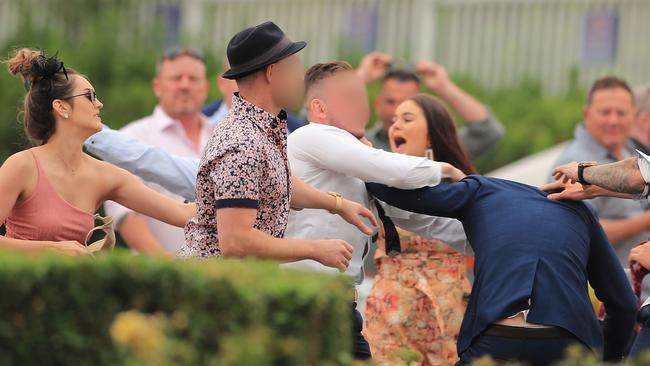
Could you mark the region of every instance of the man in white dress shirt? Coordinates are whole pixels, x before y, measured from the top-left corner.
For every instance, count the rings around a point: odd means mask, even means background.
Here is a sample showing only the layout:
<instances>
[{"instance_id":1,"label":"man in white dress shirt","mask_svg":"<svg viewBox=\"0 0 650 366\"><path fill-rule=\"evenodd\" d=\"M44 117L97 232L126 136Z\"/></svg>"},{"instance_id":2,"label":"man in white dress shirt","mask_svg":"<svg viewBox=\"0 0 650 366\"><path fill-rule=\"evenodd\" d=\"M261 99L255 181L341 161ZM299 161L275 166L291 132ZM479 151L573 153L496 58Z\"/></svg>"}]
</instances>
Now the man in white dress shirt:
<instances>
[{"instance_id":1,"label":"man in white dress shirt","mask_svg":"<svg viewBox=\"0 0 650 366\"><path fill-rule=\"evenodd\" d=\"M445 163L436 163L425 158L391 153L370 147L363 143L365 127L370 115L365 85L348 63L340 61L314 65L307 72L305 78L306 97L305 105L310 123L291 134L288 139L288 156L293 174L319 190L335 192L370 209L375 210L375 204L367 192L365 182L377 182L404 189L412 189L437 185L441 179L460 179L461 172ZM343 239L354 247L353 256L346 273L352 277L357 285L362 282L364 274L363 261L373 240L336 216L317 210L291 211L286 234L286 238L316 238ZM437 238L458 246L464 244L466 239L460 223L454 220L417 215L386 206L385 211L397 225L430 239ZM360 359L366 351L370 356L369 346L361 334L361 315L355 309L355 355ZM288 263L283 266L336 273L336 271L310 260Z\"/></svg>"},{"instance_id":2,"label":"man in white dress shirt","mask_svg":"<svg viewBox=\"0 0 650 366\"><path fill-rule=\"evenodd\" d=\"M179 49L166 52L157 64L157 73L152 85L159 102L151 115L130 123L122 129L123 132L145 143L162 148L169 153L185 157L200 158L203 149L212 133L214 126L201 112L201 108L207 97L209 85L206 76L206 68L202 56L196 51L189 49ZM108 201L105 206L107 214L113 216L120 234L129 246L141 252L165 251L170 254L175 253L184 243L184 234L182 228L173 227L157 220L134 213L124 207ZM181 197L155 184L147 184L152 188L172 198L182 201Z\"/></svg>"}]
</instances>

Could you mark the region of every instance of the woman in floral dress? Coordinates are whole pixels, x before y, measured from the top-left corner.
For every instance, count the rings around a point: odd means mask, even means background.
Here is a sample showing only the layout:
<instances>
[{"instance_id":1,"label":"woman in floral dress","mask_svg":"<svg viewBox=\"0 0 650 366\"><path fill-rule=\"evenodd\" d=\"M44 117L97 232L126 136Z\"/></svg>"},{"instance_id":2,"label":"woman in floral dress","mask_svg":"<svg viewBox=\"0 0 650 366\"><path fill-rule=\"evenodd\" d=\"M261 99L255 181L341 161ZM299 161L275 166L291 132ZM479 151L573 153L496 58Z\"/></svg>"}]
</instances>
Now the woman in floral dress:
<instances>
[{"instance_id":1,"label":"woman in floral dress","mask_svg":"<svg viewBox=\"0 0 650 366\"><path fill-rule=\"evenodd\" d=\"M381 234L378 243L375 259L379 270L366 304L364 332L371 346L374 360L378 365L453 365L457 359L456 343L470 288L466 273L466 255L457 251L437 240L426 240L399 229L402 252L394 257L386 255ZM389 135L390 144L394 152L426 157L451 164L468 174L474 173L474 169L460 145L453 121L445 107L436 99L427 95L418 95L405 101L397 108Z\"/></svg>"}]
</instances>

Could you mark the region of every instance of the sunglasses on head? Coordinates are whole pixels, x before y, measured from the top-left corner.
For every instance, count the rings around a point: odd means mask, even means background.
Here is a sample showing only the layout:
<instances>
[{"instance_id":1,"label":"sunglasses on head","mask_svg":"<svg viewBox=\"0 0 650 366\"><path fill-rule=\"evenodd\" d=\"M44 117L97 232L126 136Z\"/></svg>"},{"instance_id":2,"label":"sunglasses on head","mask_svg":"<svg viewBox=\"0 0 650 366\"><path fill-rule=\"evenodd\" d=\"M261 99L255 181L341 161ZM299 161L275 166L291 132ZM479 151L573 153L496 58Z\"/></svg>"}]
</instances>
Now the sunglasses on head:
<instances>
[{"instance_id":1,"label":"sunglasses on head","mask_svg":"<svg viewBox=\"0 0 650 366\"><path fill-rule=\"evenodd\" d=\"M97 95L95 91L93 90L89 90L84 93L71 96L65 98L61 98L62 100L66 100L71 99L76 97L85 96L91 103L95 104L95 103L97 100Z\"/></svg>"}]
</instances>

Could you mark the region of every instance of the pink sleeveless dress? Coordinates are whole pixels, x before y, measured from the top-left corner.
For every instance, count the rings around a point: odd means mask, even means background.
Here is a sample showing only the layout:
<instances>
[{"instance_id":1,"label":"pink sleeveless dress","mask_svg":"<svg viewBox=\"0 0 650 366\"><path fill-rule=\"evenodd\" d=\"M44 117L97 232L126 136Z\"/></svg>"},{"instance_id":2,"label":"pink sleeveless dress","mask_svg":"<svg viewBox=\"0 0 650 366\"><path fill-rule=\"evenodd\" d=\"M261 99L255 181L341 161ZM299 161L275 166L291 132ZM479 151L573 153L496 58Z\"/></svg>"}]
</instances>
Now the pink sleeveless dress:
<instances>
[{"instance_id":1,"label":"pink sleeveless dress","mask_svg":"<svg viewBox=\"0 0 650 366\"><path fill-rule=\"evenodd\" d=\"M84 244L88 234L93 228L95 221L94 216L69 204L52 187L36 155L30 150L35 160L38 171L37 187L30 197L20 204L15 205L6 220L6 237L25 240L44 241L75 241Z\"/></svg>"}]
</instances>

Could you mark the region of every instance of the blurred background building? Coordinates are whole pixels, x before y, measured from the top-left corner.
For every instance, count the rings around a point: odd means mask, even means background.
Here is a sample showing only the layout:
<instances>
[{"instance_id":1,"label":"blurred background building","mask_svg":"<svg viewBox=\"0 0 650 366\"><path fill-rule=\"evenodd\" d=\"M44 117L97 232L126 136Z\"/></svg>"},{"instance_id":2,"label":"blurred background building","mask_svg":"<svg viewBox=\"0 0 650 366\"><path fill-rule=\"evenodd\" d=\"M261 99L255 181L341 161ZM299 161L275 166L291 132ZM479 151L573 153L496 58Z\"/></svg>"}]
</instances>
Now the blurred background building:
<instances>
[{"instance_id":1,"label":"blurred background building","mask_svg":"<svg viewBox=\"0 0 650 366\"><path fill-rule=\"evenodd\" d=\"M443 64L460 84L490 106L507 127L507 136L494 152L479 163L479 171L486 172L571 138L574 126L581 118L581 105L585 89L595 78L611 73L624 77L634 86L650 80L650 44L646 35L650 33L650 0L168 0L0 0L0 48L4 56L17 46L40 47L52 53L59 51L67 66L76 67L89 75L104 103L104 120L113 127L120 127L129 121L150 113L156 102L150 87L156 60L166 47L180 45L200 48L206 56L211 77L219 72L228 40L239 29L268 20L276 21L293 39L304 39L310 44L301 55L306 66L325 60L345 59L356 65L365 52L378 50L392 54L396 59L395 66L408 68L418 59L428 59ZM21 83L0 72L0 161L23 146L16 114L23 93ZM211 89L210 100L219 96L215 87Z\"/></svg>"}]
</instances>

